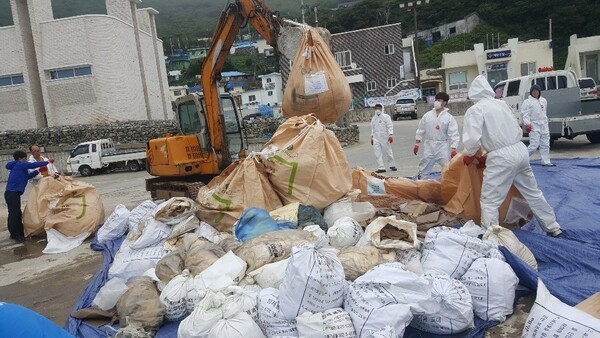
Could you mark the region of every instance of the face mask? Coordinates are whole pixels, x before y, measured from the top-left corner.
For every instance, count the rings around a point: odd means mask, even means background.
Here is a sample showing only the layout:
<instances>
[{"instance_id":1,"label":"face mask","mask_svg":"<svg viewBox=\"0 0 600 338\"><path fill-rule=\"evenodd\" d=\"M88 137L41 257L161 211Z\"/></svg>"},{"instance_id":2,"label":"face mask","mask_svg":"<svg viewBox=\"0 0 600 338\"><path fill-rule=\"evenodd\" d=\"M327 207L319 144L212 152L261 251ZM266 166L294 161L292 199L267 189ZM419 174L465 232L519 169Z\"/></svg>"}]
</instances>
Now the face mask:
<instances>
[{"instance_id":1,"label":"face mask","mask_svg":"<svg viewBox=\"0 0 600 338\"><path fill-rule=\"evenodd\" d=\"M381 114L381 110L377 109L379 110L376 110L376 114L379 115Z\"/></svg>"},{"instance_id":2,"label":"face mask","mask_svg":"<svg viewBox=\"0 0 600 338\"><path fill-rule=\"evenodd\" d=\"M435 101L433 105L436 110L441 108L442 106L442 102L438 101Z\"/></svg>"}]
</instances>

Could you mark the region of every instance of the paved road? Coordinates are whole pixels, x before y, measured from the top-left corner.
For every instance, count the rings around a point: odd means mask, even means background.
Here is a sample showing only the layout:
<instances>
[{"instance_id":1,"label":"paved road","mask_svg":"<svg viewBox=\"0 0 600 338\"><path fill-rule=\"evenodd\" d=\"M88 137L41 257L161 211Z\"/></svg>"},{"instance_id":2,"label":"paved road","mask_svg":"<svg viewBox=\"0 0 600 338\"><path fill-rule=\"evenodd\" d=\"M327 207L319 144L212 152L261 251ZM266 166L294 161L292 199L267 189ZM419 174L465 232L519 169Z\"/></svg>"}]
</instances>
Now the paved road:
<instances>
[{"instance_id":1,"label":"paved road","mask_svg":"<svg viewBox=\"0 0 600 338\"><path fill-rule=\"evenodd\" d=\"M41 313L57 323L63 325L73 305L101 263L101 254L90 250L89 245L83 245L65 254L42 255L41 251L45 246L45 241L28 241L25 246L13 244L8 238L6 227L6 205L0 202L0 299L21 304ZM123 172L82 178L77 179L93 184L101 193L107 215L111 213L117 204L122 204L131 209L150 197L144 189L144 180L150 176L145 172ZM395 134L393 147L399 171L391 174L399 176L412 176L416 174L419 158L412 154L415 132L418 120L395 121ZM360 142L345 149L350 167L360 166L369 170L375 170L377 166L370 143L370 123L360 123ZM572 158L579 157L596 157L600 155L600 144L590 144L583 135L571 140L557 140L551 153L552 157ZM458 124L462 127L462 117L457 117ZM4 190L5 184L1 184L0 191ZM537 154L533 159L540 159Z\"/></svg>"}]
</instances>

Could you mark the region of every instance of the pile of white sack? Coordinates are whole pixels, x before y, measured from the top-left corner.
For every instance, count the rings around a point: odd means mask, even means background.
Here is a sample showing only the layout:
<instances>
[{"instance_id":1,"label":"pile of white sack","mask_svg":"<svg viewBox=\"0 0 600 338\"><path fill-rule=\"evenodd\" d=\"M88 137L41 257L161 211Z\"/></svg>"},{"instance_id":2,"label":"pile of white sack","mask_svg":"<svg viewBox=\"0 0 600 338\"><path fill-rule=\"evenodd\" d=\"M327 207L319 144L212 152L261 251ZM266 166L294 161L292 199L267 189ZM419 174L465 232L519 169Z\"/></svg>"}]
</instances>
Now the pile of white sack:
<instances>
[{"instance_id":1,"label":"pile of white sack","mask_svg":"<svg viewBox=\"0 0 600 338\"><path fill-rule=\"evenodd\" d=\"M512 312L518 279L498 249L498 243L502 243L502 231L484 234L472 221L461 229L445 227L431 227L422 243L417 237L417 225L394 217L375 217L376 210L370 203L344 198L324 210L327 232L317 225L268 232L241 243L229 233L220 233L210 225L196 218L194 200L177 196L158 205L149 200L130 211L120 204L96 234L101 242L127 235L109 270L109 279L92 303L106 311L116 307L123 333L142 330L153 335L165 321L180 321L177 337L401 337L409 325L431 334L456 334L473 328L475 315L486 321L504 321ZM142 303L137 310L131 305L137 299Z\"/></svg>"}]
</instances>

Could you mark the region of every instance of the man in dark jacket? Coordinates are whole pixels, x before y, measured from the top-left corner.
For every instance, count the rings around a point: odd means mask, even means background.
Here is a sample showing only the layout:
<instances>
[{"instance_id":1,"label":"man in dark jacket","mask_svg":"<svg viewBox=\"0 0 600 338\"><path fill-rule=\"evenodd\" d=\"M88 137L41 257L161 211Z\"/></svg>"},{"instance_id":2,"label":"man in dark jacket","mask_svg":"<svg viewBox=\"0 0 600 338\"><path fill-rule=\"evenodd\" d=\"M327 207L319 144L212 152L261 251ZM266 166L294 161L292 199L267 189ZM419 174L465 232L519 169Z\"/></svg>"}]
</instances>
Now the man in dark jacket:
<instances>
[{"instance_id":1,"label":"man in dark jacket","mask_svg":"<svg viewBox=\"0 0 600 338\"><path fill-rule=\"evenodd\" d=\"M6 169L10 170L4 196L8 209L8 220L7 224L11 239L21 243L25 241L22 219L21 200L21 196L24 192L29 179L38 175L38 170L29 173L27 169L35 169L53 163L53 158L47 161L37 162L27 162L27 154L23 151L14 151L13 156L14 160L6 163Z\"/></svg>"}]
</instances>

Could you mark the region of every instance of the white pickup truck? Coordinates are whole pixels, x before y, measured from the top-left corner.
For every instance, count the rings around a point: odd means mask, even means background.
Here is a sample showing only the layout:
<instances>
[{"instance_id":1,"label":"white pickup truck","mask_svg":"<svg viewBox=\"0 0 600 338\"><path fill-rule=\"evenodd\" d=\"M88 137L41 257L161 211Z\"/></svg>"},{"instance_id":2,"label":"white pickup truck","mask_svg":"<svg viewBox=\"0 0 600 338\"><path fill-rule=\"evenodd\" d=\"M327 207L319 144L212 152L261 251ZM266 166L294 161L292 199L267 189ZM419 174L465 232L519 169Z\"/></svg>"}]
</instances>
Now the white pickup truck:
<instances>
[{"instance_id":1,"label":"white pickup truck","mask_svg":"<svg viewBox=\"0 0 600 338\"><path fill-rule=\"evenodd\" d=\"M89 176L95 173L100 173L110 171L117 169L127 169L131 171L138 171L146 165L146 155L145 151L138 151L117 153L112 139L101 139L92 141L80 143L71 151L67 164L67 171L71 173L79 172L83 176Z\"/></svg>"}]
</instances>

